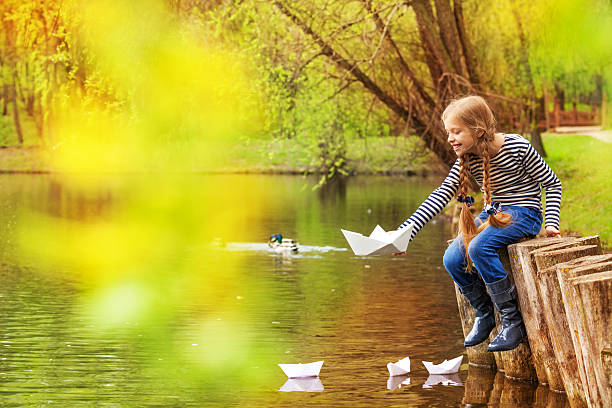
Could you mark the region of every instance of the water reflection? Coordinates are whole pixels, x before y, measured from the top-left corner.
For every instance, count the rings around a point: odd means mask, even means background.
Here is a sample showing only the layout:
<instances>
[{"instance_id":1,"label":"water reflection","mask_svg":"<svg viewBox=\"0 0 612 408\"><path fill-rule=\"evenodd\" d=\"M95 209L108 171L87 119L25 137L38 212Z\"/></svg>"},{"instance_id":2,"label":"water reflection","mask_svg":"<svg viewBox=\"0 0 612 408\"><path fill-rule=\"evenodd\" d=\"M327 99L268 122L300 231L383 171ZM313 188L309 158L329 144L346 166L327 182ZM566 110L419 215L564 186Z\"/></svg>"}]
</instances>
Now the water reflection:
<instances>
[{"instance_id":1,"label":"water reflection","mask_svg":"<svg viewBox=\"0 0 612 408\"><path fill-rule=\"evenodd\" d=\"M407 375L399 375L397 376L390 376L387 381L387 389L390 390L400 389L403 385L410 385L411 381L409 376Z\"/></svg>"},{"instance_id":2,"label":"water reflection","mask_svg":"<svg viewBox=\"0 0 612 408\"><path fill-rule=\"evenodd\" d=\"M468 407L491 407L506 408L515 407L568 408L569 404L565 394L550 390L547 386L539 385L534 383L514 380L505 377L503 373L490 370L489 368L483 368L470 365L465 383L465 392L461 405Z\"/></svg>"},{"instance_id":3,"label":"water reflection","mask_svg":"<svg viewBox=\"0 0 612 408\"><path fill-rule=\"evenodd\" d=\"M321 392L325 389L319 377L310 377L308 378L289 378L278 391L284 392Z\"/></svg>"},{"instance_id":4,"label":"water reflection","mask_svg":"<svg viewBox=\"0 0 612 408\"><path fill-rule=\"evenodd\" d=\"M463 384L458 374L456 373L454 374L430 374L423 386L423 388L433 388L433 386L440 384L444 386L462 386Z\"/></svg>"}]
</instances>

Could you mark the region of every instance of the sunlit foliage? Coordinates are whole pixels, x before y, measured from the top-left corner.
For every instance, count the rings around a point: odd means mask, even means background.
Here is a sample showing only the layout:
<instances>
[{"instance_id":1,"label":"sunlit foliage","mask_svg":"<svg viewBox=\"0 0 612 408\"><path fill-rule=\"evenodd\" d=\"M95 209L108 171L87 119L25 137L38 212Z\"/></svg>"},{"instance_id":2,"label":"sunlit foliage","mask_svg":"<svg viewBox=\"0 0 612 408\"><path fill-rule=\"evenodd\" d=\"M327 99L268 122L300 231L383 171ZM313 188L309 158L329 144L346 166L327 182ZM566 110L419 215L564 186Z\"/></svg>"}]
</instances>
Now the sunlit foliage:
<instances>
[{"instance_id":1,"label":"sunlit foliage","mask_svg":"<svg viewBox=\"0 0 612 408\"><path fill-rule=\"evenodd\" d=\"M107 337L136 331L150 340L137 343L153 357L145 369L147 380L163 383L165 376L175 376L178 368L180 381L197 384L212 377L229 376L238 379L251 374L252 366L259 364L263 354L253 346L249 327L245 327L235 298L247 291L248 279L239 276L240 257L217 250L212 242L218 237L228 238L252 219L263 199L256 187L247 183L228 185L221 181L196 175L202 171L211 171L223 157L227 142L260 130L259 100L251 86L250 74L239 54L206 41L207 32L194 24L179 20L163 1L110 1L100 0L70 4L70 12L79 16L78 27L74 27L73 39L86 57L87 84L70 81L54 111L54 166L62 172L54 180L58 202L51 208L22 209L19 234L23 257L44 273L65 275L84 285L80 308L85 319ZM78 208L62 207L65 197L77 198ZM199 313L183 316L188 305Z\"/></svg>"}]
</instances>

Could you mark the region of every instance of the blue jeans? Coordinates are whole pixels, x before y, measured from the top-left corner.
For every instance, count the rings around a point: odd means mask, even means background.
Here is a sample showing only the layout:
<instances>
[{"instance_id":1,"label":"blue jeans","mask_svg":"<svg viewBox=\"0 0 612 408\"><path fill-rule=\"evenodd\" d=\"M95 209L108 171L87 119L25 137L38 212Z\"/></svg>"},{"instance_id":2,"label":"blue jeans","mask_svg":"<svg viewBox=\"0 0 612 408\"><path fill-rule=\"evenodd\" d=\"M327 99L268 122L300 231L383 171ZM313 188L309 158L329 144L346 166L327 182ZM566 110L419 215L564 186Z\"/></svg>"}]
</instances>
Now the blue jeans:
<instances>
[{"instance_id":1,"label":"blue jeans","mask_svg":"<svg viewBox=\"0 0 612 408\"><path fill-rule=\"evenodd\" d=\"M503 206L502 211L511 215L512 219L511 224L504 228L497 228L490 225L473 238L468 247L468 252L476 270L486 283L491 283L507 277L507 273L503 267L496 250L518 241L522 237L536 236L541 229L543 216L538 208L515 206ZM461 233L447 249L443 258L443 263L446 269L456 283L462 287L474 283L477 277L474 273L466 273L467 263ZM484 211L474 220L477 226L483 223L488 218L488 214Z\"/></svg>"}]
</instances>

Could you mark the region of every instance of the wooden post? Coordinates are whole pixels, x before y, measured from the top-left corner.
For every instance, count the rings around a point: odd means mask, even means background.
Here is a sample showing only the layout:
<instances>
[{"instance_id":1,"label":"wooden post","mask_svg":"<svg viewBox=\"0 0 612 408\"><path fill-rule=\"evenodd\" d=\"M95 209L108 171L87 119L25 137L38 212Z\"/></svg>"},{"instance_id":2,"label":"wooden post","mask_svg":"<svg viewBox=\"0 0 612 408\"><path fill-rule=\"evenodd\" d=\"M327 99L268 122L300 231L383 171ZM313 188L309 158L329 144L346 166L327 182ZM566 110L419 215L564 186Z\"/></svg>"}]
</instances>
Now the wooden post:
<instances>
[{"instance_id":1,"label":"wooden post","mask_svg":"<svg viewBox=\"0 0 612 408\"><path fill-rule=\"evenodd\" d=\"M537 381L537 374L534 366L531 352L528 341L524 341L514 350L492 353L501 356L504 372L507 378L518 379L526 381ZM513 272L510 265L508 252L505 248L498 251L500 260L510 279L514 282ZM496 319L498 323L498 327L494 331L497 335L501 328L501 321L497 309L495 308Z\"/></svg>"},{"instance_id":2,"label":"wooden post","mask_svg":"<svg viewBox=\"0 0 612 408\"><path fill-rule=\"evenodd\" d=\"M602 252L598 237L587 237L565 244L558 244L532 252L538 271L538 287L554 351L567 395L572 407L587 407L585 387L581 383L578 367L564 307L560 301L561 295L555 267L556 263L565 262L583 256L598 255ZM575 246L581 243L591 243L596 241L597 245ZM566 246L567 248L552 250L554 247Z\"/></svg>"},{"instance_id":3,"label":"wooden post","mask_svg":"<svg viewBox=\"0 0 612 408\"><path fill-rule=\"evenodd\" d=\"M469 364L479 367L485 367L490 369L494 369L497 367L494 353L487 352L488 342L485 342L473 347L467 347L466 349L468 356ZM456 295L458 306L464 337L470 332L474 323L475 311L463 294L459 290L458 286L455 284ZM492 340L494 336L490 335L488 340Z\"/></svg>"},{"instance_id":4,"label":"wooden post","mask_svg":"<svg viewBox=\"0 0 612 408\"><path fill-rule=\"evenodd\" d=\"M471 347L467 347L466 350L468 356L469 364L479 367L483 367L493 369L503 369L496 364L494 353L487 352L488 342L485 342L479 345ZM461 293L457 285L455 284L456 297L457 301L462 328L465 337L471 330L474 323L475 311L466 298ZM494 336L492 333L489 337L489 341L494 340ZM446 242L450 245L454 240L449 240ZM501 365L501 358L499 362Z\"/></svg>"},{"instance_id":5,"label":"wooden post","mask_svg":"<svg viewBox=\"0 0 612 408\"><path fill-rule=\"evenodd\" d=\"M593 401L597 401L601 400L596 382L592 361L584 358L586 351L582 349L586 346L586 338L589 328L585 328L580 322L579 312L576 307L578 300L578 295L573 286L568 283L568 279L608 270L612 270L612 254L593 256L580 258L569 262L556 265L557 276L568 322L569 332L573 343L580 376L582 383L585 387L587 403L593 407Z\"/></svg>"},{"instance_id":6,"label":"wooden post","mask_svg":"<svg viewBox=\"0 0 612 408\"><path fill-rule=\"evenodd\" d=\"M574 124L575 126L579 125L578 120L578 115L577 106L576 102L573 102L572 107L573 105L572 111Z\"/></svg>"},{"instance_id":7,"label":"wooden post","mask_svg":"<svg viewBox=\"0 0 612 408\"><path fill-rule=\"evenodd\" d=\"M556 128L560 126L560 113L561 109L560 105L560 101L558 97L554 97L553 107L554 105L553 112L553 119L554 127Z\"/></svg>"},{"instance_id":8,"label":"wooden post","mask_svg":"<svg viewBox=\"0 0 612 408\"><path fill-rule=\"evenodd\" d=\"M527 331L530 346L538 379L541 384L547 384L552 390L564 392L564 388L552 346L537 285L537 269L533 258L530 254L533 250L559 243L575 240L569 237L561 238L539 238L510 245L508 249L514 278L514 282L517 289L520 308Z\"/></svg>"},{"instance_id":9,"label":"wooden post","mask_svg":"<svg viewBox=\"0 0 612 408\"><path fill-rule=\"evenodd\" d=\"M586 333L586 347L582 349L587 351L585 358L592 362L597 384L601 397L600 401L593 401L593 407L612 407L612 379L608 376L609 372L604 366L602 357L608 355L606 350L612 349L612 269L611 271L596 273L567 280L575 288L578 295L577 306L583 327L588 329Z\"/></svg>"}]
</instances>

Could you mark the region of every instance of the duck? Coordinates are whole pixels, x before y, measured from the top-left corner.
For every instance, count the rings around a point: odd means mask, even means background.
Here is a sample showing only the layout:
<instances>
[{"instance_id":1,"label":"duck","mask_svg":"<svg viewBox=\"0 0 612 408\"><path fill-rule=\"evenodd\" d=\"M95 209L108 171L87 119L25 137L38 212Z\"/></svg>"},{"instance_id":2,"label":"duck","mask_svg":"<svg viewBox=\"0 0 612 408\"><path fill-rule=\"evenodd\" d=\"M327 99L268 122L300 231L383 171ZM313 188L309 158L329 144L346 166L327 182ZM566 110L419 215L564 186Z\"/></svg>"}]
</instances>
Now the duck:
<instances>
[{"instance_id":1,"label":"duck","mask_svg":"<svg viewBox=\"0 0 612 408\"><path fill-rule=\"evenodd\" d=\"M298 244L295 240L288 238L283 238L282 234L277 233L272 235L271 235L268 241L268 246L273 249L277 252L298 252Z\"/></svg>"}]
</instances>

